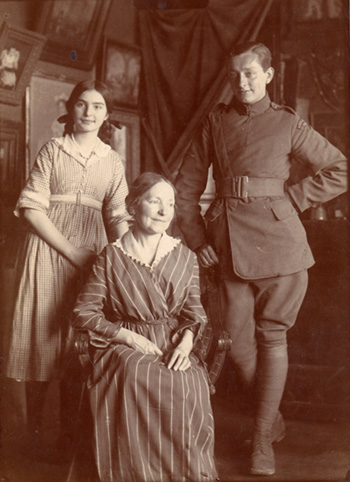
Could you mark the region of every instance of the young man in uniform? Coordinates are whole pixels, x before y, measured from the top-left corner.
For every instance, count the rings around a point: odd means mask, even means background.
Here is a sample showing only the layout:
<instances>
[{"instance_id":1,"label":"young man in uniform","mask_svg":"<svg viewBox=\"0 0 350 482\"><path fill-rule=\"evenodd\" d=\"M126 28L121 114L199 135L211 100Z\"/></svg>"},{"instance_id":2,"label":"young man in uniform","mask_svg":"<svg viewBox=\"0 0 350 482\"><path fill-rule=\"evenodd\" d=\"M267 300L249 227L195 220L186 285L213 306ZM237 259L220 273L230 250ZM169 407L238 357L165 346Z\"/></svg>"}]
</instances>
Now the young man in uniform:
<instances>
[{"instance_id":1,"label":"young man in uniform","mask_svg":"<svg viewBox=\"0 0 350 482\"><path fill-rule=\"evenodd\" d=\"M252 439L251 474L270 475L275 474L275 463L272 443L281 440L285 433L284 421L279 411L287 374L288 362L286 333L295 322L307 288L307 269L313 265L314 261L299 214L308 208L330 200L346 191L347 175L347 162L343 154L312 128L291 109L271 102L265 87L273 80L274 71L271 65L271 53L265 45L257 43L245 43L237 46L230 55L227 66L228 77L233 93L233 101L228 105L220 104L211 112L186 155L177 180L179 219L181 229L190 248L197 252L200 264L204 267L218 266L220 277L220 298L225 327L232 339L231 355L237 374L247 389L254 387L255 412ZM201 218L199 200L206 187L208 168L212 163L217 195L206 214L206 222ZM292 158L309 169L310 175L292 186L287 186Z\"/></svg>"}]
</instances>

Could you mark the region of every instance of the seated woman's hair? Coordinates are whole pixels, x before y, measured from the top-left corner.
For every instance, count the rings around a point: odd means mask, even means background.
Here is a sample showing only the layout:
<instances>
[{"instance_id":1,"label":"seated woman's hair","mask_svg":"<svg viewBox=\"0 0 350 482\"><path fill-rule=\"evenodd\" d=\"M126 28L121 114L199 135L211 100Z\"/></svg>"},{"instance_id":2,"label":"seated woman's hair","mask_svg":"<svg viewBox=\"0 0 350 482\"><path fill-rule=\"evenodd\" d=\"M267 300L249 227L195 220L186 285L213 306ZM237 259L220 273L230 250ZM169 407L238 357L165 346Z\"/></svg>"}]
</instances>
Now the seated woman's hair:
<instances>
[{"instance_id":1,"label":"seated woman's hair","mask_svg":"<svg viewBox=\"0 0 350 482\"><path fill-rule=\"evenodd\" d=\"M129 188L129 193L125 200L127 209L130 215L134 215L137 206L146 192L150 189L156 184L160 182L165 182L169 184L173 189L176 195L176 190L174 186L171 181L164 176L160 174L153 172L144 172L135 179L132 184Z\"/></svg>"}]
</instances>

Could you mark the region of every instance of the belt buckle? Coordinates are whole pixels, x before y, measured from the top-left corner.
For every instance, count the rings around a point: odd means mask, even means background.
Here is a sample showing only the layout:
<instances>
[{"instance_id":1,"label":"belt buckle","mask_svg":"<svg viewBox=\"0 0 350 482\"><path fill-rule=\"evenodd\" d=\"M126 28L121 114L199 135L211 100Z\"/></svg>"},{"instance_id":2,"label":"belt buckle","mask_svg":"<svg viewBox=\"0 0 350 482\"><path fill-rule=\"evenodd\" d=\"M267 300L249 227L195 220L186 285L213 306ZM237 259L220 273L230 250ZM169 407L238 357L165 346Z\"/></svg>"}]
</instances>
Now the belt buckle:
<instances>
[{"instance_id":1,"label":"belt buckle","mask_svg":"<svg viewBox=\"0 0 350 482\"><path fill-rule=\"evenodd\" d=\"M247 176L238 176L234 178L233 179L233 188L234 196L241 199L247 199L248 197L248 191L244 189L245 185L249 183L249 177Z\"/></svg>"}]
</instances>

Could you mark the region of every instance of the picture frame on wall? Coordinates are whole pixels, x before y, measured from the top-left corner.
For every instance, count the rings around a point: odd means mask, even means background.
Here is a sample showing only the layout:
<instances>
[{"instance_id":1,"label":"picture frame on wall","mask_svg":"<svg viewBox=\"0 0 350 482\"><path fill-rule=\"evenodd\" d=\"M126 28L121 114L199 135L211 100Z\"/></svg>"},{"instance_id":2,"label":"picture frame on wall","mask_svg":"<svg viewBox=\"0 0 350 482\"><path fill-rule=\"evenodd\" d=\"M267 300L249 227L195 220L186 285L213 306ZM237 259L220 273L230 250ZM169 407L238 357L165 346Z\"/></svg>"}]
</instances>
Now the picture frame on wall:
<instances>
[{"instance_id":1,"label":"picture frame on wall","mask_svg":"<svg viewBox=\"0 0 350 482\"><path fill-rule=\"evenodd\" d=\"M101 79L108 87L112 95L113 105L116 109L120 108L137 109L138 105L139 89L141 66L141 50L137 47L119 43L107 37L104 38L101 75Z\"/></svg>"},{"instance_id":2,"label":"picture frame on wall","mask_svg":"<svg viewBox=\"0 0 350 482\"><path fill-rule=\"evenodd\" d=\"M25 180L24 150L25 140L25 129L23 123L6 120L1 119L0 122L0 203L1 207L0 230L1 261L3 270L14 270L17 252L20 241L24 239L24 226L19 221L13 213L19 196Z\"/></svg>"},{"instance_id":3,"label":"picture frame on wall","mask_svg":"<svg viewBox=\"0 0 350 482\"><path fill-rule=\"evenodd\" d=\"M60 116L66 113L65 103L68 99L76 83L75 79L67 79L63 80L58 78L33 75L27 89L26 98L26 167L25 172L28 177L38 153L42 146L53 137L59 137L63 135L64 128L64 124L60 124L57 120Z\"/></svg>"},{"instance_id":4,"label":"picture frame on wall","mask_svg":"<svg viewBox=\"0 0 350 482\"><path fill-rule=\"evenodd\" d=\"M88 70L92 69L99 44L103 27L111 4L111 0L53 0L42 2L42 8L36 31L46 35L47 40L40 59L50 62L60 64L79 69Z\"/></svg>"},{"instance_id":5,"label":"picture frame on wall","mask_svg":"<svg viewBox=\"0 0 350 482\"><path fill-rule=\"evenodd\" d=\"M311 22L324 20L331 19L340 19L344 13L344 7L345 3L341 0L294 0L295 15L298 22Z\"/></svg>"},{"instance_id":6,"label":"picture frame on wall","mask_svg":"<svg viewBox=\"0 0 350 482\"><path fill-rule=\"evenodd\" d=\"M45 41L45 36L28 30L12 26L3 21L0 27L0 101L7 104L16 105L20 104L24 96L26 88L41 52Z\"/></svg>"},{"instance_id":7,"label":"picture frame on wall","mask_svg":"<svg viewBox=\"0 0 350 482\"><path fill-rule=\"evenodd\" d=\"M114 128L111 141L111 146L121 157L123 159L127 182L131 184L140 173L140 121L139 116L136 112L114 111L110 116L110 120L113 124L113 121L117 122L122 128Z\"/></svg>"},{"instance_id":8,"label":"picture frame on wall","mask_svg":"<svg viewBox=\"0 0 350 482\"><path fill-rule=\"evenodd\" d=\"M25 173L23 160L24 156L24 124L7 120L0 120L0 193L1 203L3 206L14 205L24 184Z\"/></svg>"}]
</instances>

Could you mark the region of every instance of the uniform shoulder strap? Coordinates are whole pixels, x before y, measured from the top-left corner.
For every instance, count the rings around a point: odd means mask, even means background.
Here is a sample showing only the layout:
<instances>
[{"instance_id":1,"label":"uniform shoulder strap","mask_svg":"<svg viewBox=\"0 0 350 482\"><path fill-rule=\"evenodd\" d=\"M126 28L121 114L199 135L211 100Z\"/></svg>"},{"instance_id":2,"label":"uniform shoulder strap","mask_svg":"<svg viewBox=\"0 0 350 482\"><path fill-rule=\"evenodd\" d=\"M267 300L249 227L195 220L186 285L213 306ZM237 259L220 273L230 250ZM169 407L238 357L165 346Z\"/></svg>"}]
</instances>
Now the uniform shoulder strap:
<instances>
[{"instance_id":1,"label":"uniform shoulder strap","mask_svg":"<svg viewBox=\"0 0 350 482\"><path fill-rule=\"evenodd\" d=\"M301 129L303 128L310 127L308 123L303 119L300 116L294 109L286 105L280 105L273 102L271 102L271 108L277 111L280 110L284 110L294 115L298 118L297 129Z\"/></svg>"},{"instance_id":2,"label":"uniform shoulder strap","mask_svg":"<svg viewBox=\"0 0 350 482\"><path fill-rule=\"evenodd\" d=\"M271 108L275 110L285 110L295 115L298 115L296 111L292 108L286 105L282 105L272 102L271 103Z\"/></svg>"}]
</instances>

